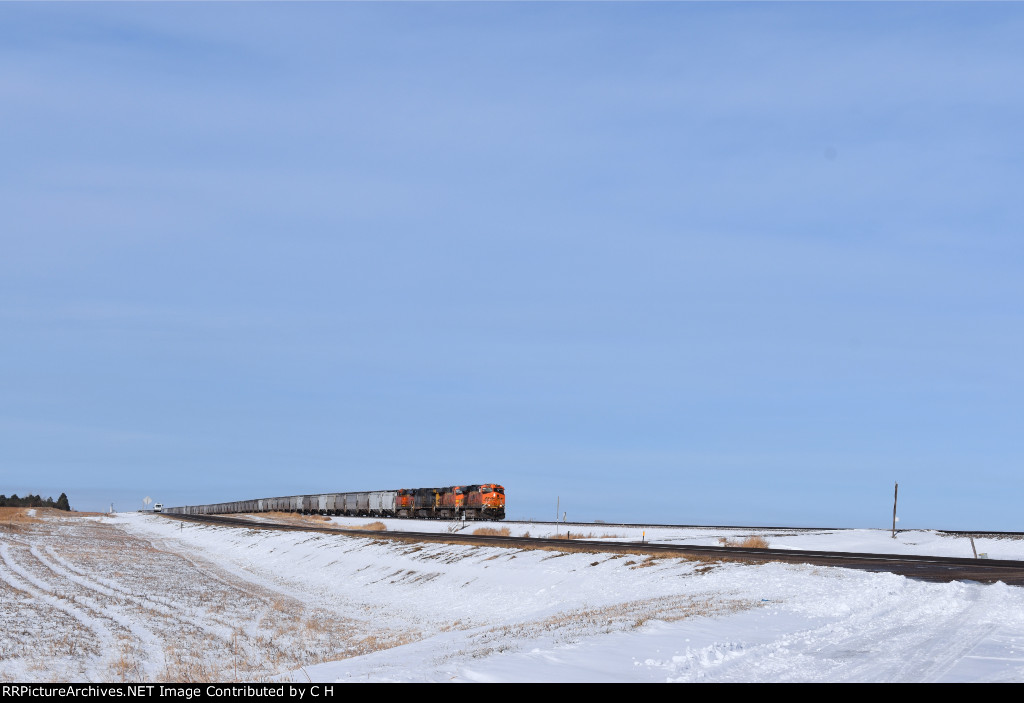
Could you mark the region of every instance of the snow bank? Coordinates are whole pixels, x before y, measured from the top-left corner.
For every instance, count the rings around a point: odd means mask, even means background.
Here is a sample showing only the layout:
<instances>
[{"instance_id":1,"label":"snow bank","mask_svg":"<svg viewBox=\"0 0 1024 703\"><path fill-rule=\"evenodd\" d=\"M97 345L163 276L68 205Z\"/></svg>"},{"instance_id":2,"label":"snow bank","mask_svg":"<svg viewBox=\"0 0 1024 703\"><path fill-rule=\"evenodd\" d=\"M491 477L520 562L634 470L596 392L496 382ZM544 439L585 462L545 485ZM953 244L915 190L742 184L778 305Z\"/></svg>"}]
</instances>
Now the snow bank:
<instances>
[{"instance_id":1,"label":"snow bank","mask_svg":"<svg viewBox=\"0 0 1024 703\"><path fill-rule=\"evenodd\" d=\"M995 584L917 582L900 576L803 565L718 563L610 555L410 543L375 538L236 529L175 522L154 516L132 515L120 518L127 529L159 539L165 548L198 553L247 579L268 584L310 604L370 613L376 626L408 629L409 641L401 646L292 672L294 680L347 681L1024 681L1024 589ZM905 532L893 541L885 531L848 530L832 532L767 535L772 547L962 555L962 541L931 532ZM649 539L709 544L750 531L646 530ZM976 540L979 548L1004 558L1021 558L1018 540ZM419 531L448 529L444 522L386 521L391 532L402 526ZM507 523L513 533L545 534L535 525ZM606 532L621 540L630 528L608 527ZM349 518L334 522L356 524Z\"/></svg>"}]
</instances>

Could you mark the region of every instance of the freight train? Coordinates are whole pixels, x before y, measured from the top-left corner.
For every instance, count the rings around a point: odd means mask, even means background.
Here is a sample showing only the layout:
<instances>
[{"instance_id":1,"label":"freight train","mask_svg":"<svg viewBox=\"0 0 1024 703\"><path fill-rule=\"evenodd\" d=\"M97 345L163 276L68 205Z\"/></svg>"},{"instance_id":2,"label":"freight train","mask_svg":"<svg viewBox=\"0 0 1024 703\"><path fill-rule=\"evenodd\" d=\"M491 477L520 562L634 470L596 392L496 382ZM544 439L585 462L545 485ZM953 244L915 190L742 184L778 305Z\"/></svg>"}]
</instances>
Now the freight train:
<instances>
[{"instance_id":1,"label":"freight train","mask_svg":"<svg viewBox=\"0 0 1024 703\"><path fill-rule=\"evenodd\" d=\"M460 486L286 496L211 504L162 508L164 513L179 514L221 514L278 511L312 514L380 517L485 520L501 520L505 518L505 494L503 486L496 484L477 484Z\"/></svg>"}]
</instances>

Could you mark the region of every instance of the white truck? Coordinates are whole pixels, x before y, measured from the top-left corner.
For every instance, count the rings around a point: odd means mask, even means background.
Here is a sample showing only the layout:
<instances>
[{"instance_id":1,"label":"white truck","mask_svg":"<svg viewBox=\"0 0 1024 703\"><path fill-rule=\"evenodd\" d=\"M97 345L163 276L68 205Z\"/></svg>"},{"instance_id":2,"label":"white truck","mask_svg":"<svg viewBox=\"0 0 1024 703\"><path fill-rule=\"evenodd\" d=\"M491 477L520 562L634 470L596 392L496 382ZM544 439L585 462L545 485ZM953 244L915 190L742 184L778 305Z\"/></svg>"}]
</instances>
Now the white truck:
<instances>
[{"instance_id":1,"label":"white truck","mask_svg":"<svg viewBox=\"0 0 1024 703\"><path fill-rule=\"evenodd\" d=\"M158 513L162 512L162 507L163 509L162 503L155 503L153 509L153 513Z\"/></svg>"}]
</instances>

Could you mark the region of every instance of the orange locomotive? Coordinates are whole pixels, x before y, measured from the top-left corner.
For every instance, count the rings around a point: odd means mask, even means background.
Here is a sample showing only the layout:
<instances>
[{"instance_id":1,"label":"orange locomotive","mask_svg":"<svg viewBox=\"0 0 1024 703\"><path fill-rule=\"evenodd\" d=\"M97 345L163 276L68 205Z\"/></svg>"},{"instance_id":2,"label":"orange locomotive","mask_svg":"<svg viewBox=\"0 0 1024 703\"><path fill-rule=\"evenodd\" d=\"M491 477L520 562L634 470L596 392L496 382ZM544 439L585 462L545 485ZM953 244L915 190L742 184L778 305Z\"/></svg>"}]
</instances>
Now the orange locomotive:
<instances>
[{"instance_id":1,"label":"orange locomotive","mask_svg":"<svg viewBox=\"0 0 1024 703\"><path fill-rule=\"evenodd\" d=\"M398 517L482 520L500 520L505 518L505 501L504 488L497 484L482 484L476 485L433 488L399 489L395 498L395 512Z\"/></svg>"}]
</instances>

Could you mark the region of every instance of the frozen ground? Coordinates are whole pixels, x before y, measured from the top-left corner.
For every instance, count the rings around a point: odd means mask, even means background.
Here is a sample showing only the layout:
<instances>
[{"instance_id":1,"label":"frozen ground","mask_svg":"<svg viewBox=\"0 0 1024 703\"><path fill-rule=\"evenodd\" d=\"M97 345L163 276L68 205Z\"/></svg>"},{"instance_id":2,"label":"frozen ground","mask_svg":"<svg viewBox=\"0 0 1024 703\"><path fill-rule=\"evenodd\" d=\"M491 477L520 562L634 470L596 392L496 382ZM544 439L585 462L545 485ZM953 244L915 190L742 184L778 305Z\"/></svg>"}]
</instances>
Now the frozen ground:
<instances>
[{"instance_id":1,"label":"frozen ground","mask_svg":"<svg viewBox=\"0 0 1024 703\"><path fill-rule=\"evenodd\" d=\"M36 519L0 525L0 678L19 681L211 680L428 681L1024 681L1024 588L970 583L932 584L892 575L802 565L725 563L590 553L410 543L377 538L260 531L181 523L161 516L133 514L88 518L52 518L49 512ZM884 529L764 535L772 547L971 556L970 541L927 532L904 532L894 541ZM751 531L647 530L646 539L709 544L750 535ZM994 558L1024 559L1024 540L975 539L976 548ZM577 529L594 539L640 539L627 528L600 526ZM448 530L449 524L385 520L389 529ZM512 534L542 535L556 528L506 522ZM336 518L331 521L358 526L369 521Z\"/></svg>"}]
</instances>

